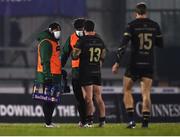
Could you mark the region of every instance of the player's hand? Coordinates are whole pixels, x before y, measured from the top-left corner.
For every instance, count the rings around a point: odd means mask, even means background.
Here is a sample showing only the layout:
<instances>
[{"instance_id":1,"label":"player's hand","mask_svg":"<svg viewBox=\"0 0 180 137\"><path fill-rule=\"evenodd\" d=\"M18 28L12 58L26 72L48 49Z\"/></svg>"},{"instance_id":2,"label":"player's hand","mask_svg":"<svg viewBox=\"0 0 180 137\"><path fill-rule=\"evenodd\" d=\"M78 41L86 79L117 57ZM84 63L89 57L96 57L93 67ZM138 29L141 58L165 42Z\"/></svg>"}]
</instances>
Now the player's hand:
<instances>
[{"instance_id":1,"label":"player's hand","mask_svg":"<svg viewBox=\"0 0 180 137\"><path fill-rule=\"evenodd\" d=\"M116 63L112 66L112 72L113 74L117 74L118 73L119 65L120 64Z\"/></svg>"}]
</instances>

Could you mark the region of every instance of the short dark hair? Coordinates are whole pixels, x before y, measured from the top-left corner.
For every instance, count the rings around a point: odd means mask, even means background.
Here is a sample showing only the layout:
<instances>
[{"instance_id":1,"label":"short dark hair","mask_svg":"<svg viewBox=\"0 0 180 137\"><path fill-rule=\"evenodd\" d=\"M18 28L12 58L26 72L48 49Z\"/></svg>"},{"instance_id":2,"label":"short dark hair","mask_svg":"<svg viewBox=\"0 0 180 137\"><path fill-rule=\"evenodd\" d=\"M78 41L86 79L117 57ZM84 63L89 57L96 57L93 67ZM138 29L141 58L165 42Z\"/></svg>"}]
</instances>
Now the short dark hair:
<instances>
[{"instance_id":1,"label":"short dark hair","mask_svg":"<svg viewBox=\"0 0 180 137\"><path fill-rule=\"evenodd\" d=\"M84 27L85 19L83 18L77 18L79 19L75 19L73 25L76 30L82 29Z\"/></svg>"},{"instance_id":2,"label":"short dark hair","mask_svg":"<svg viewBox=\"0 0 180 137\"><path fill-rule=\"evenodd\" d=\"M136 10L135 8L136 13L140 14L138 15L142 15L146 14L147 10L147 7L145 3L141 2L136 5Z\"/></svg>"},{"instance_id":3,"label":"short dark hair","mask_svg":"<svg viewBox=\"0 0 180 137\"><path fill-rule=\"evenodd\" d=\"M49 30L52 31L58 28L59 27L61 31L61 27L59 23L54 22L49 25Z\"/></svg>"},{"instance_id":4,"label":"short dark hair","mask_svg":"<svg viewBox=\"0 0 180 137\"><path fill-rule=\"evenodd\" d=\"M85 21L84 30L89 32L91 31L94 31L95 23L91 20L87 20Z\"/></svg>"}]
</instances>

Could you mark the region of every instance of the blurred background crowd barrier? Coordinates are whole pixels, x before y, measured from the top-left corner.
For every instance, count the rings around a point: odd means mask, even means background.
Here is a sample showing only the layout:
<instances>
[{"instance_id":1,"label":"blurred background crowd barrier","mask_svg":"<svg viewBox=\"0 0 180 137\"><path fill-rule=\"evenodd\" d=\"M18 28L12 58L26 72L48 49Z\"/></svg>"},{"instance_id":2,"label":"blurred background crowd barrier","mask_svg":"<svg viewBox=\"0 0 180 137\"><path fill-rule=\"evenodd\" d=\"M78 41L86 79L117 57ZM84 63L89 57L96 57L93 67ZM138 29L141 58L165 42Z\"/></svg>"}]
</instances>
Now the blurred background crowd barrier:
<instances>
[{"instance_id":1,"label":"blurred background crowd barrier","mask_svg":"<svg viewBox=\"0 0 180 137\"><path fill-rule=\"evenodd\" d=\"M113 93L117 90L120 95L122 91L122 77L124 73L124 68L128 62L129 52L126 53L124 58L122 67L120 73L114 76L111 72L111 68L114 62L115 56L115 52L121 39L122 34L127 22L131 21L134 17L134 8L137 2L146 1L149 10L148 15L160 24L164 37L165 46L164 49L155 49L155 71L153 87L157 88L153 90L158 93L158 88L163 88L158 95L165 93L180 94L180 63L179 59L180 47L180 0L112 0L0 0L0 97L6 100L13 100L15 105L20 94L28 96L30 98L31 91L36 69L36 49L37 43L36 39L39 32L45 30L50 23L54 21L60 22L62 29L61 45L63 45L68 36L73 32L72 21L78 17L83 17L92 19L95 21L96 25L95 29L105 42L108 49L108 53L102 71L102 81L105 88L103 92L105 94ZM177 106L175 107L178 112L179 117L180 115L180 105L176 102ZM68 62L66 69L70 72L70 63ZM3 109L0 105L0 115L2 116ZM7 104L2 99L0 104ZM20 101L22 104L27 102ZM114 88L118 86L118 90ZM173 100L173 97L168 99Z\"/></svg>"}]
</instances>

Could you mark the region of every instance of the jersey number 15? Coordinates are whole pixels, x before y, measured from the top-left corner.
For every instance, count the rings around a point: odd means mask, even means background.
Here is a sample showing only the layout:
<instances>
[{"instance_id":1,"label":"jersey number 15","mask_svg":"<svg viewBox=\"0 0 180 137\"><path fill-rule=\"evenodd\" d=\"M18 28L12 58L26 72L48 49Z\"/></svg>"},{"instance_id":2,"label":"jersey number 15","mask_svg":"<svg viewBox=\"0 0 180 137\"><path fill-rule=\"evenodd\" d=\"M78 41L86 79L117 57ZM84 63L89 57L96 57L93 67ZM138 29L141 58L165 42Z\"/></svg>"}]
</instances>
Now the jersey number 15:
<instances>
[{"instance_id":1,"label":"jersey number 15","mask_svg":"<svg viewBox=\"0 0 180 137\"><path fill-rule=\"evenodd\" d=\"M140 49L139 47L140 50L145 49L146 50L150 50L152 46L152 33L141 33L138 35L140 42Z\"/></svg>"}]
</instances>

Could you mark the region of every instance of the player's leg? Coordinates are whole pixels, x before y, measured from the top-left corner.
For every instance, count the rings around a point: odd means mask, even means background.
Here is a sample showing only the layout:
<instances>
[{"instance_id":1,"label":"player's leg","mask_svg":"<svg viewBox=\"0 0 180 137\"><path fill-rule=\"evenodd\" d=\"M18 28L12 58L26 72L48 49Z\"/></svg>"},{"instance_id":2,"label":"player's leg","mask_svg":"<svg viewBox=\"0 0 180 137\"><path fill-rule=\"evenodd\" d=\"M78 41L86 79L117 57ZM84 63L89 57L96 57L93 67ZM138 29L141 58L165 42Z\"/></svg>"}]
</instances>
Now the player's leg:
<instances>
[{"instance_id":1,"label":"player's leg","mask_svg":"<svg viewBox=\"0 0 180 137\"><path fill-rule=\"evenodd\" d=\"M93 88L93 92L95 97L95 101L96 100L99 111L99 126L102 127L104 126L105 122L105 107L104 100L103 102L101 91L102 93L102 87L98 85L94 85Z\"/></svg>"},{"instance_id":2,"label":"player's leg","mask_svg":"<svg viewBox=\"0 0 180 137\"><path fill-rule=\"evenodd\" d=\"M44 118L46 126L47 127L51 127L52 123L52 117L56 104L57 103L52 102L48 102L44 101L43 104L43 108Z\"/></svg>"},{"instance_id":3,"label":"player's leg","mask_svg":"<svg viewBox=\"0 0 180 137\"><path fill-rule=\"evenodd\" d=\"M134 102L132 94L132 90L133 82L132 78L125 76L123 78L123 94L124 92L123 100L126 110L128 116L128 120L129 124L127 128L135 128L134 115Z\"/></svg>"},{"instance_id":4,"label":"player's leg","mask_svg":"<svg viewBox=\"0 0 180 137\"><path fill-rule=\"evenodd\" d=\"M79 79L72 79L72 85L74 94L77 101L77 105L79 114L80 114L80 121L83 126L86 122L86 104L83 94L80 83Z\"/></svg>"},{"instance_id":5,"label":"player's leg","mask_svg":"<svg viewBox=\"0 0 180 137\"><path fill-rule=\"evenodd\" d=\"M92 124L93 118L94 109L93 100L93 85L85 85L87 86L82 86L83 93L84 91L85 93L85 98L87 110L86 108L87 119L87 122L90 124Z\"/></svg>"},{"instance_id":6,"label":"player's leg","mask_svg":"<svg viewBox=\"0 0 180 137\"><path fill-rule=\"evenodd\" d=\"M143 77L141 80L140 84L141 88L142 96L142 112L143 116L142 127L148 127L149 118L150 116L151 104L150 93L152 85L152 80L151 78Z\"/></svg>"}]
</instances>

